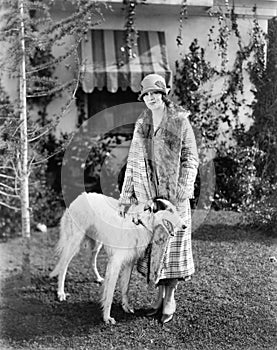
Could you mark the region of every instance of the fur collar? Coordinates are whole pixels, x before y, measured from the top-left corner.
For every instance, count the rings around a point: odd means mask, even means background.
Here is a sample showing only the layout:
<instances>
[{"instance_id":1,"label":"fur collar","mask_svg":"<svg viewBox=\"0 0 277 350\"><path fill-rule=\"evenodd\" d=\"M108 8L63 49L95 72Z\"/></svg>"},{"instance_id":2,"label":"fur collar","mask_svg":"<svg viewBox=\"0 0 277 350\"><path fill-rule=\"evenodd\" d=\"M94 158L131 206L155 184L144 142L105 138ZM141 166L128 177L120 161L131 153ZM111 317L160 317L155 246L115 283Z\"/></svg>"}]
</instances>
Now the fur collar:
<instances>
[{"instance_id":1,"label":"fur collar","mask_svg":"<svg viewBox=\"0 0 277 350\"><path fill-rule=\"evenodd\" d=\"M172 106L167 107L165 115L161 123L159 133L155 136L154 147L153 146L153 128L151 112L150 110L144 111L141 117L142 119L142 128L140 129L141 135L144 141L144 158L146 161L146 170L150 183L154 183L155 196L163 197L169 200L174 204L176 204L177 188L180 169L180 163L183 135L184 121L186 117L186 111L179 107Z\"/></svg>"}]
</instances>

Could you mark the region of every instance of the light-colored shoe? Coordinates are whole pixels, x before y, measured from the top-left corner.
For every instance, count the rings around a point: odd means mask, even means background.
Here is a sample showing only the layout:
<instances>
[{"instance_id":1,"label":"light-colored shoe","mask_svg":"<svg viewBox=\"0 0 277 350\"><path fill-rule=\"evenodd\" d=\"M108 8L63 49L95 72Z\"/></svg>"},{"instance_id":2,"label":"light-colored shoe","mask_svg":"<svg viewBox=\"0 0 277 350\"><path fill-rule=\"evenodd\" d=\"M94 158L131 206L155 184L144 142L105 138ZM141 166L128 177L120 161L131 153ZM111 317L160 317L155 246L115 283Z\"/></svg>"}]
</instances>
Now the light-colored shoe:
<instances>
[{"instance_id":1,"label":"light-colored shoe","mask_svg":"<svg viewBox=\"0 0 277 350\"><path fill-rule=\"evenodd\" d=\"M165 301L163 307L161 322L164 324L170 322L173 318L174 314L176 310L176 303L174 298L171 300Z\"/></svg>"}]
</instances>

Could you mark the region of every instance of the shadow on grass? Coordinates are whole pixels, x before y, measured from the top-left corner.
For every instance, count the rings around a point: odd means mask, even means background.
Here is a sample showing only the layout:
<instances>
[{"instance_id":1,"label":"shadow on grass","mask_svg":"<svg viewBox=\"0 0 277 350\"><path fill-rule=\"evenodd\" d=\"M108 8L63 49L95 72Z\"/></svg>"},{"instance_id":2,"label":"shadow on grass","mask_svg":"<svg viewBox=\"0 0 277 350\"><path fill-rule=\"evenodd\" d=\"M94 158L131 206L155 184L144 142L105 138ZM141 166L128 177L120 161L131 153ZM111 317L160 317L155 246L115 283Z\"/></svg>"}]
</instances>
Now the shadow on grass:
<instances>
[{"instance_id":1,"label":"shadow on grass","mask_svg":"<svg viewBox=\"0 0 277 350\"><path fill-rule=\"evenodd\" d=\"M45 338L54 339L58 337L70 338L75 335L79 336L87 334L91 328L98 325L106 327L102 320L102 313L99 301L99 287L82 276L78 279L67 278L66 285L69 296L67 302L58 302L56 295L56 280L45 276L39 276L33 277L30 286L25 286L20 275L16 275L6 280L2 288L1 322L1 339L11 340L16 343L21 344L27 342L32 342L40 338ZM118 319L127 320L135 316L133 315L126 315L116 301L112 308L112 314Z\"/></svg>"},{"instance_id":2,"label":"shadow on grass","mask_svg":"<svg viewBox=\"0 0 277 350\"><path fill-rule=\"evenodd\" d=\"M192 238L194 239L203 241L226 242L234 242L238 241L243 242L243 241L256 242L268 242L277 243L277 236L271 233L256 229L256 230L247 226L240 225L236 225L232 226L224 224L218 224L214 225L210 224L204 224L192 232Z\"/></svg>"}]
</instances>

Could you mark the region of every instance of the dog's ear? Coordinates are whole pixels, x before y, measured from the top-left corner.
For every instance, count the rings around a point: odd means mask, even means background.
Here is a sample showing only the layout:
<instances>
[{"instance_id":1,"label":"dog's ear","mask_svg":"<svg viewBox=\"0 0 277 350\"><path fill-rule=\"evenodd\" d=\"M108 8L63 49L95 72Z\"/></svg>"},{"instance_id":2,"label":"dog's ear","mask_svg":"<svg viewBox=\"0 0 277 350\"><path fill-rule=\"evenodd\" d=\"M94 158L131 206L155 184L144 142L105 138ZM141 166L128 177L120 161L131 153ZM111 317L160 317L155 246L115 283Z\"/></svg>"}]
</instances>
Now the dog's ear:
<instances>
[{"instance_id":1,"label":"dog's ear","mask_svg":"<svg viewBox=\"0 0 277 350\"><path fill-rule=\"evenodd\" d=\"M144 211L150 210L148 211L155 213L160 210L162 210L161 207L160 203L159 203L158 199L155 199L147 201L144 207Z\"/></svg>"},{"instance_id":2,"label":"dog's ear","mask_svg":"<svg viewBox=\"0 0 277 350\"><path fill-rule=\"evenodd\" d=\"M168 201L161 198L155 198L153 202L154 206L153 211L156 212L162 210L166 210L168 206L167 201L168 203Z\"/></svg>"},{"instance_id":3,"label":"dog's ear","mask_svg":"<svg viewBox=\"0 0 277 350\"><path fill-rule=\"evenodd\" d=\"M174 227L172 223L168 220L166 219L162 219L162 221L163 225L171 236L174 236Z\"/></svg>"}]
</instances>

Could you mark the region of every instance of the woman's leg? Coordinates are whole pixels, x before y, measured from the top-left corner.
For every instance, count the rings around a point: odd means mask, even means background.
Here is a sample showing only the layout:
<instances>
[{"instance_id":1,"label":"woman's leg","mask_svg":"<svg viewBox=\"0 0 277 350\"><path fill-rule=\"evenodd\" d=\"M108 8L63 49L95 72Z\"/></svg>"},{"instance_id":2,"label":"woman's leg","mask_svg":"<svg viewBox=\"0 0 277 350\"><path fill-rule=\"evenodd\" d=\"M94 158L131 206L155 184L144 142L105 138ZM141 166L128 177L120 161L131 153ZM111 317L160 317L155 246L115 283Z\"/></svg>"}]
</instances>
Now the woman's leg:
<instances>
[{"instance_id":1,"label":"woman's leg","mask_svg":"<svg viewBox=\"0 0 277 350\"><path fill-rule=\"evenodd\" d=\"M167 312L171 311L171 310L175 304L174 295L174 293L177 287L178 281L178 279L163 279L159 281L158 286L158 294L157 298L150 308L146 315L149 316L153 316L158 313L160 309L165 307L165 311ZM172 315L175 311L175 309L172 313ZM165 313L163 310L163 314Z\"/></svg>"},{"instance_id":2,"label":"woman's leg","mask_svg":"<svg viewBox=\"0 0 277 350\"><path fill-rule=\"evenodd\" d=\"M174 297L175 295L175 291L177 288L178 283L178 279L166 279L165 290L165 297L163 303L163 308L161 322L164 323L171 321L176 310L176 302Z\"/></svg>"},{"instance_id":3,"label":"woman's leg","mask_svg":"<svg viewBox=\"0 0 277 350\"><path fill-rule=\"evenodd\" d=\"M149 310L146 314L146 316L153 316L158 313L161 308L162 308L163 302L165 295L165 286L163 285L158 285L158 294L157 298L154 303L150 306Z\"/></svg>"},{"instance_id":4,"label":"woman's leg","mask_svg":"<svg viewBox=\"0 0 277 350\"><path fill-rule=\"evenodd\" d=\"M160 308L162 306L163 300L165 296L165 287L163 285L159 285L158 288L158 296L156 301L152 304L151 308L156 309Z\"/></svg>"}]
</instances>

